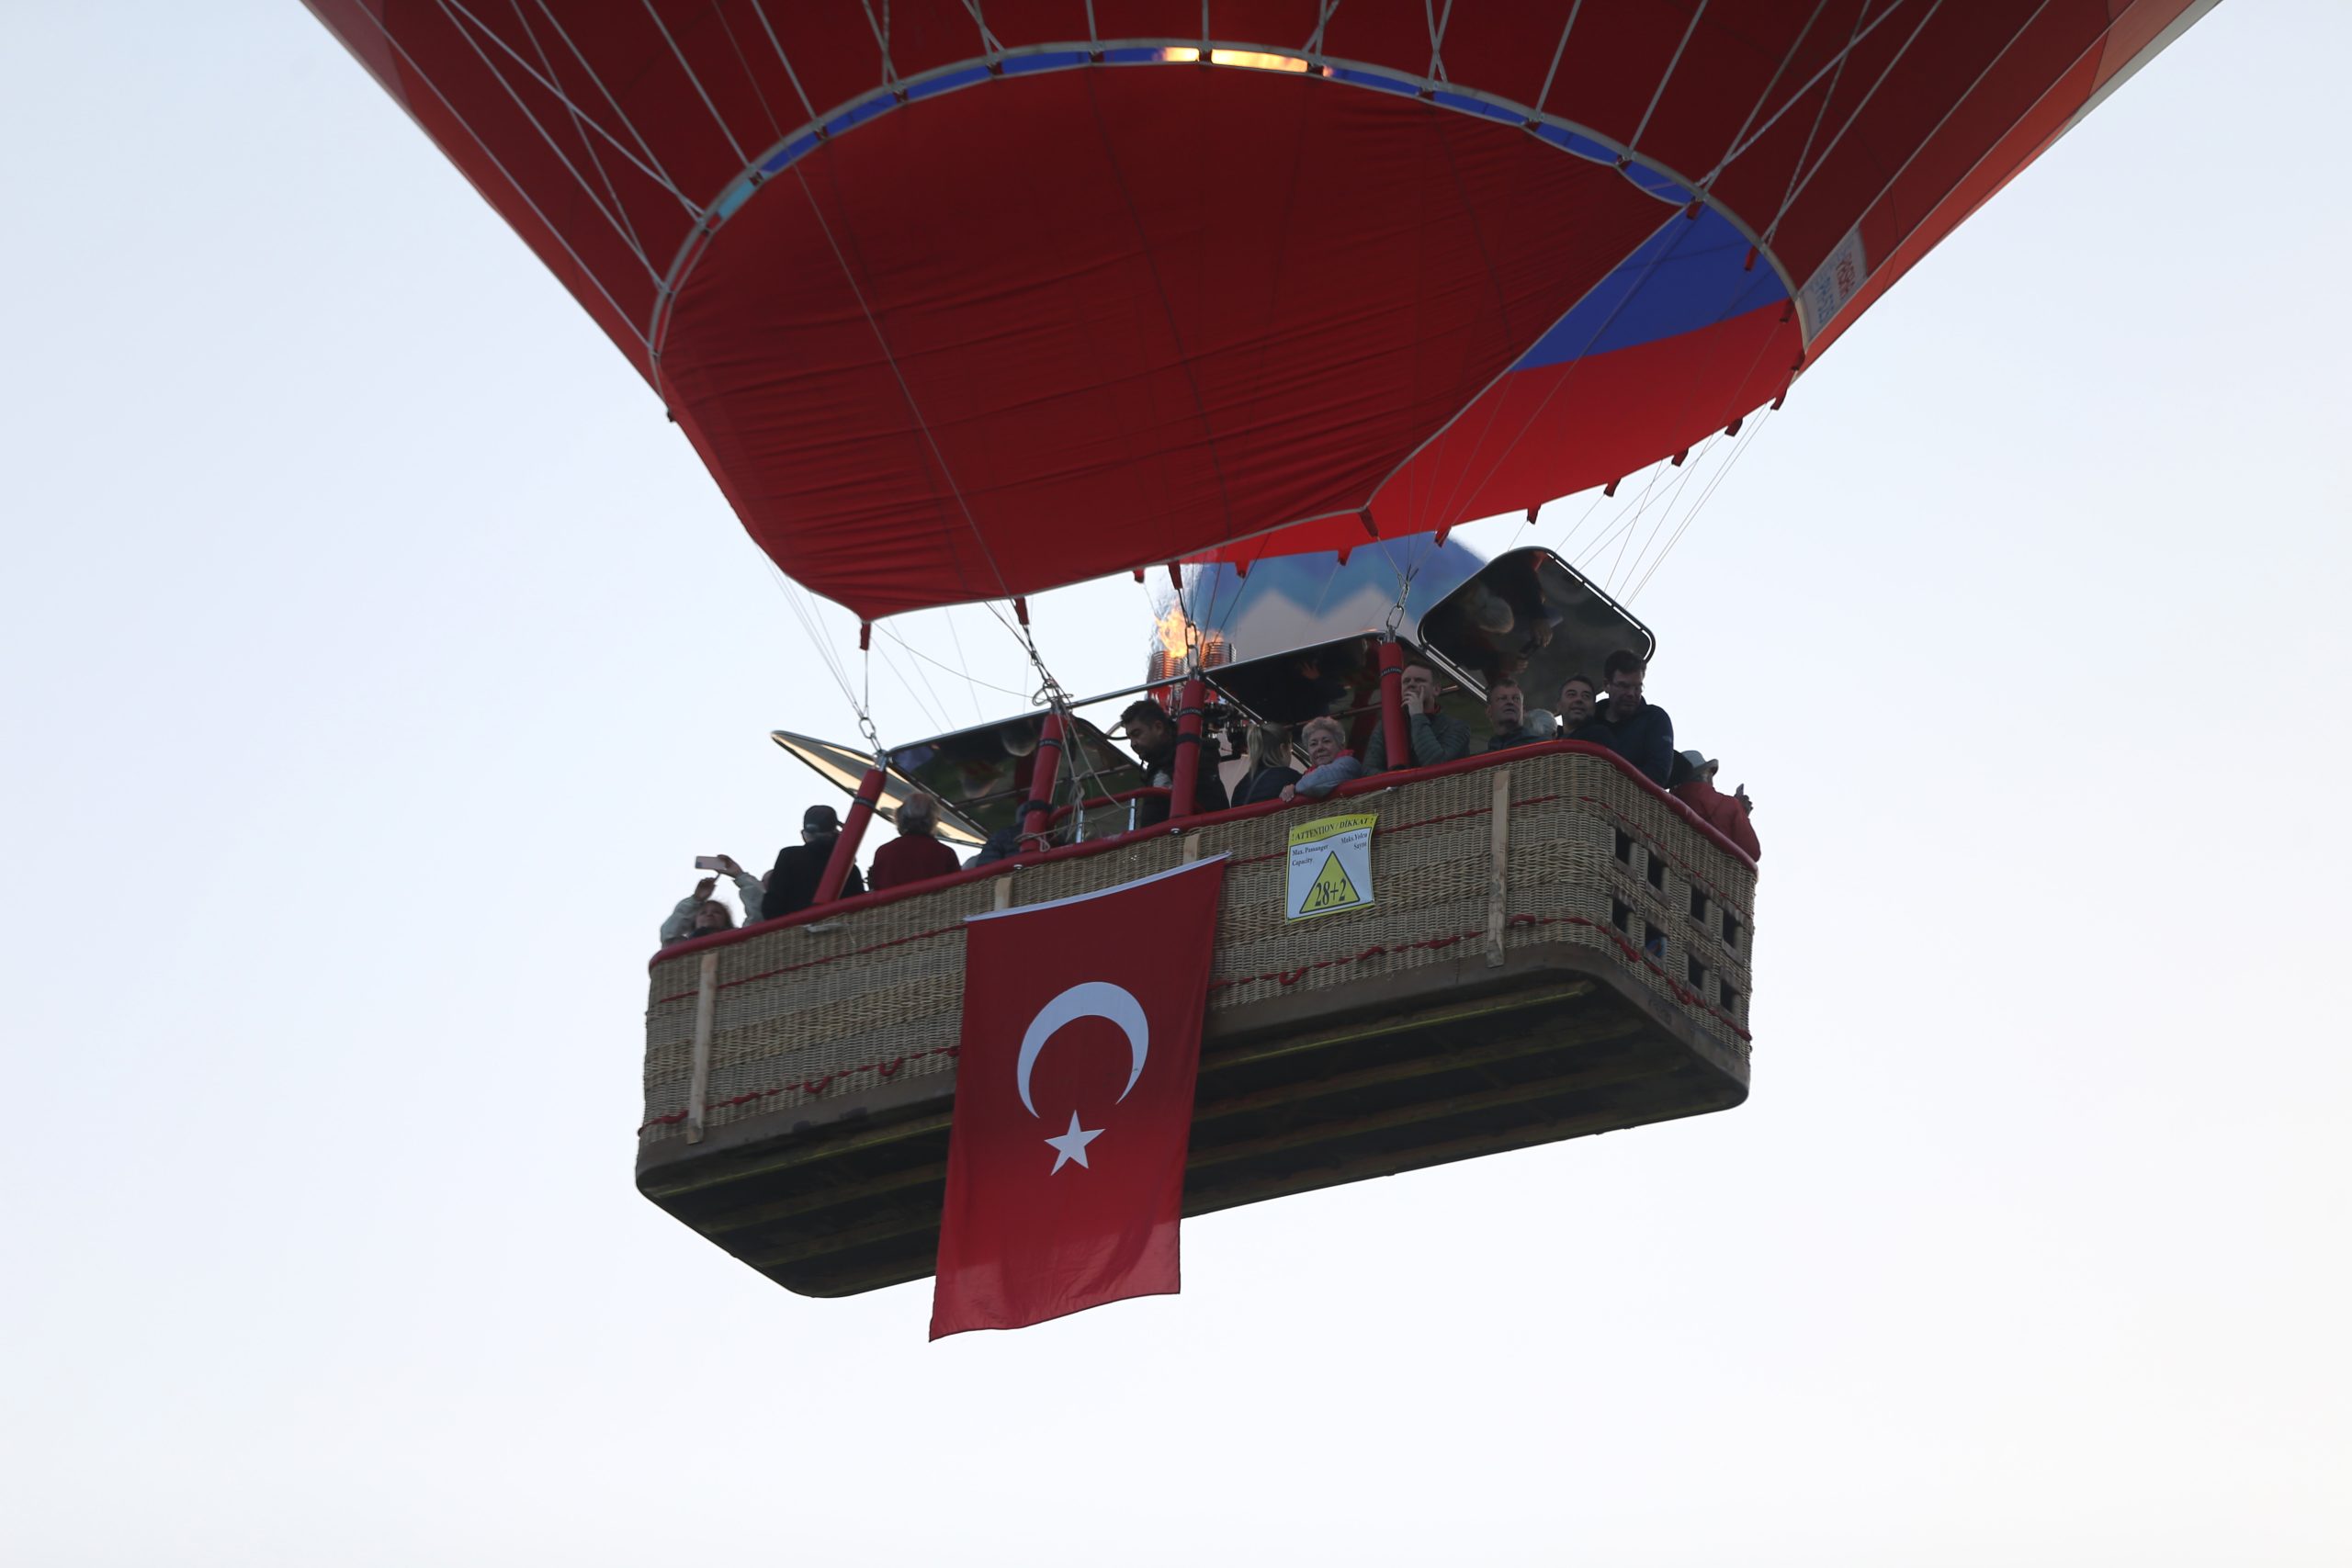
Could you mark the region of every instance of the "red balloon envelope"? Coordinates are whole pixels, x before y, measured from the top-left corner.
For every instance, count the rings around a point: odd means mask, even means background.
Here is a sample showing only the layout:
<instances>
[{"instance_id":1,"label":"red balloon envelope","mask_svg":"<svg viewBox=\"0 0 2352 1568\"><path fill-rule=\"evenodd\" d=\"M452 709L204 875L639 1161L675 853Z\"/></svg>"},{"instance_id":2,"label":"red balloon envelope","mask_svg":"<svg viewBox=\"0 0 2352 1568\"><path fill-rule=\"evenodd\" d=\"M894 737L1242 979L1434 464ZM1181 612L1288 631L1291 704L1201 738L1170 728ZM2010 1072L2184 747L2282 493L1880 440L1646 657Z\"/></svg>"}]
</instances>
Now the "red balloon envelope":
<instances>
[{"instance_id":1,"label":"red balloon envelope","mask_svg":"<svg viewBox=\"0 0 2352 1568\"><path fill-rule=\"evenodd\" d=\"M317 13L551 267L662 397L755 539L793 578L866 615L1037 591L1302 525L1269 549L1419 532L1546 501L1667 457L1766 401L1943 235L2211 3L2208 0L1496 0L1440 7L1384 0L309 0Z\"/></svg>"}]
</instances>

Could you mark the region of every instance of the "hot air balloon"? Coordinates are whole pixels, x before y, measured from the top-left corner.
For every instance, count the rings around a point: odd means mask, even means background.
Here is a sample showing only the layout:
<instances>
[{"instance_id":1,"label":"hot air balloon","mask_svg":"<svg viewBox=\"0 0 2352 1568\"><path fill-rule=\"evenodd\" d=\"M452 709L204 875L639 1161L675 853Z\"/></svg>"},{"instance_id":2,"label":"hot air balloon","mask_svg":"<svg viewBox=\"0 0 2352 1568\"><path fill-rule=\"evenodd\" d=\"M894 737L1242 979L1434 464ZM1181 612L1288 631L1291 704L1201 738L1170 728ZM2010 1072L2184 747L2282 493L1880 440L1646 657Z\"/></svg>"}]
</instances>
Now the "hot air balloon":
<instances>
[{"instance_id":1,"label":"hot air balloon","mask_svg":"<svg viewBox=\"0 0 2352 1568\"><path fill-rule=\"evenodd\" d=\"M1527 0L1424 6L1374 0L309 0L312 9L565 284L690 439L751 536L791 579L868 620L1177 563L1235 573L1302 553L1390 546L1618 479L1775 404L1871 303L1971 212L2209 7L2210 0ZM956 770L942 798L975 835L1001 819L1033 834L1012 862L664 953L654 964L639 1186L673 1213L793 1289L839 1294L925 1273L953 1055L961 915L1112 882L1214 848L1232 852L1188 1201L1202 1209L1737 1102L1746 1093L1753 863L1645 781L1574 742L1383 778L1379 897L1302 925L1243 872L1280 845L1281 813L1196 818L1181 769L1165 828L1124 830L1138 790L1111 736L1049 682L1039 713L879 753L858 784L865 808L933 768ZM1567 563L1515 553L1354 633L1199 669L1172 698L1190 726L1371 709L1408 651L1473 703L1509 660L1650 636ZM843 781L861 754L779 738Z\"/></svg>"}]
</instances>

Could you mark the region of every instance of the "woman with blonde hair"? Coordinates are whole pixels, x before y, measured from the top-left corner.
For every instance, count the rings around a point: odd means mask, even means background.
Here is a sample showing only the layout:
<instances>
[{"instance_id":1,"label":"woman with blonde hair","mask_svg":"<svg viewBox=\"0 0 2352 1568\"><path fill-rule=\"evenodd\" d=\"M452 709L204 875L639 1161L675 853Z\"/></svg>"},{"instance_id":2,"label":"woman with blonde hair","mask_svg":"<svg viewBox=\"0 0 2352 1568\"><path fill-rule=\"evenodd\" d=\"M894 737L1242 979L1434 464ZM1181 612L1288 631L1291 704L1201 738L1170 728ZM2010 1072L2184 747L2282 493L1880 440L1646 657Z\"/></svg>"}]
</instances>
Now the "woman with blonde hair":
<instances>
[{"instance_id":1,"label":"woman with blonde hair","mask_svg":"<svg viewBox=\"0 0 2352 1568\"><path fill-rule=\"evenodd\" d=\"M1289 730L1283 726L1259 723L1249 728L1245 748L1251 769L1234 795L1236 807L1279 800L1284 788L1296 783L1301 774L1292 763Z\"/></svg>"}]
</instances>

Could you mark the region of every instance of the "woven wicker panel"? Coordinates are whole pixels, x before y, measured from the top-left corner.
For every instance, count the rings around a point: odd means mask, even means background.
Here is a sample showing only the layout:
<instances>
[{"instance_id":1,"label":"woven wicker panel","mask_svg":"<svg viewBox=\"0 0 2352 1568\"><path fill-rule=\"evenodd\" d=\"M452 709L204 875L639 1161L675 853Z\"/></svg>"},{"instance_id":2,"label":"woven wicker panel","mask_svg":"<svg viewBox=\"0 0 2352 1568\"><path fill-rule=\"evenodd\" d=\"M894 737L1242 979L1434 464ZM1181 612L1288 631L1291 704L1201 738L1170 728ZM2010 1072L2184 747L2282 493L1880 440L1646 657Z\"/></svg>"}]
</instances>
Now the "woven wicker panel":
<instances>
[{"instance_id":1,"label":"woven wicker panel","mask_svg":"<svg viewBox=\"0 0 2352 1568\"><path fill-rule=\"evenodd\" d=\"M1495 772L1481 769L1263 817L1219 823L1086 857L1012 869L1010 903L1023 906L1099 890L1200 857L1229 855L1208 1005L1212 1016L1274 997L1340 991L1367 978L1453 961L1483 949L1487 924ZM1512 951L1561 942L1601 953L1726 1048L1744 1055L1754 872L1602 758L1555 752L1510 760L1505 946ZM993 878L748 937L719 948L706 1124L714 1127L910 1077L952 1078L960 1013L964 917L995 908L1001 879ZM1283 919L1289 829L1304 821L1374 811L1374 904L1299 922ZM645 1075L647 1143L684 1137L701 953L688 953L653 965ZM1641 952L1643 922L1667 937L1663 959ZM1722 910L1731 910L1742 933L1736 951L1722 942ZM1691 887L1706 894L1704 920L1690 918ZM1612 900L1630 911L1626 931L1611 923ZM1626 859L1617 854L1620 831L1634 840ZM1689 983L1693 960L1705 971L1698 986ZM1663 886L1646 877L1655 858Z\"/></svg>"}]
</instances>

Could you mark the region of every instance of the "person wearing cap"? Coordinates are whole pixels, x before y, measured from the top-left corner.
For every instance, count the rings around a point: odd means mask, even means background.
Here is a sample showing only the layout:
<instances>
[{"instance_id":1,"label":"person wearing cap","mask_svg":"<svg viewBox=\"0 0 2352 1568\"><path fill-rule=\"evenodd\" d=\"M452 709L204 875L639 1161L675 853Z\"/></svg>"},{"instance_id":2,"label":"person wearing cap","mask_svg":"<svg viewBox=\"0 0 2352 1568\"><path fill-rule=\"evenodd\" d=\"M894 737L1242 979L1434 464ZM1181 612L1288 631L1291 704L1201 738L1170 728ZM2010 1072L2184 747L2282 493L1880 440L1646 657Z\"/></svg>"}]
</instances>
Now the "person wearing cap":
<instances>
[{"instance_id":1,"label":"person wearing cap","mask_svg":"<svg viewBox=\"0 0 2352 1568\"><path fill-rule=\"evenodd\" d=\"M818 804L804 812L801 844L785 847L766 880L766 891L759 919L775 919L808 908L815 900L816 892L841 830L840 819L832 806ZM850 897L865 892L864 879L854 863L848 870L840 896Z\"/></svg>"},{"instance_id":2,"label":"person wearing cap","mask_svg":"<svg viewBox=\"0 0 2352 1568\"><path fill-rule=\"evenodd\" d=\"M1760 847L1750 819L1752 805L1742 785L1728 796L1716 790L1713 782L1720 764L1696 750L1679 752L1676 761L1688 769L1688 775L1671 792L1710 825L1745 852L1751 860L1760 860Z\"/></svg>"},{"instance_id":3,"label":"person wearing cap","mask_svg":"<svg viewBox=\"0 0 2352 1568\"><path fill-rule=\"evenodd\" d=\"M898 837L876 851L868 885L875 891L947 874L961 869L955 850L935 837L936 806L932 795L918 793L910 796L898 808L897 818Z\"/></svg>"}]
</instances>

